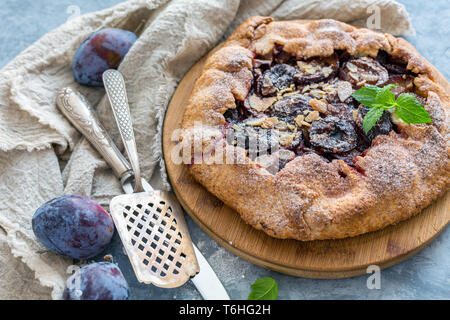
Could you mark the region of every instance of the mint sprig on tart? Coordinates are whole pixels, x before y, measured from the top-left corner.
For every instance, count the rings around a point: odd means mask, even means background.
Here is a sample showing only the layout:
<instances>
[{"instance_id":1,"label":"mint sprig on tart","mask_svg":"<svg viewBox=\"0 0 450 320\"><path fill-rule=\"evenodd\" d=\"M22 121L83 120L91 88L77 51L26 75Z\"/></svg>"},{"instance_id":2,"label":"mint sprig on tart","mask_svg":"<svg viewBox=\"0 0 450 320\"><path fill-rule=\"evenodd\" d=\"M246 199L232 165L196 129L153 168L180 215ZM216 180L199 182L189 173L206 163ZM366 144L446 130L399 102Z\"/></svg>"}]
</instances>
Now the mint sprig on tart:
<instances>
[{"instance_id":1,"label":"mint sprig on tart","mask_svg":"<svg viewBox=\"0 0 450 320\"><path fill-rule=\"evenodd\" d=\"M423 106L416 98L413 94L407 93L402 93L396 99L394 93L390 90L396 86L392 84L380 88L374 85L367 85L354 92L352 96L359 102L371 109L369 111L365 116L363 120L363 129L366 134L375 126L377 122L382 116L385 110L394 109L395 114L406 123L411 124L420 124L433 122L432 120Z\"/></svg>"}]
</instances>

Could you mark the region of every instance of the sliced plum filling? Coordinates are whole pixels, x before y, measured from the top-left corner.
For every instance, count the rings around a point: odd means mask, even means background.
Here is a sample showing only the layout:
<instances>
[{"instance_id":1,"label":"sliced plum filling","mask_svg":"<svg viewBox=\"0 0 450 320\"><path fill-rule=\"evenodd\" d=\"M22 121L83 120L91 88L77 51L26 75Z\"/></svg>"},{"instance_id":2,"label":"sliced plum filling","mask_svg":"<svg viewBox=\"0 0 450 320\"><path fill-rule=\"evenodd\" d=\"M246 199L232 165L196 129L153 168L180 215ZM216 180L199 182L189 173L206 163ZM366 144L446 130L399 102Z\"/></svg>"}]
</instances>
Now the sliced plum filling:
<instances>
[{"instance_id":1,"label":"sliced plum filling","mask_svg":"<svg viewBox=\"0 0 450 320\"><path fill-rule=\"evenodd\" d=\"M244 101L236 101L236 108L227 110L224 115L232 134L228 142L245 148L252 160L274 172L280 170L290 161L296 157L311 153L316 153L328 161L339 159L354 167L354 159L369 148L374 138L379 135L385 135L396 128L389 113L385 112L373 128L366 135L362 127L362 121L369 109L365 106L358 103L352 96L354 91L366 85L383 86L389 84L395 84L393 91L395 95L405 92L414 92L414 74L406 70L406 65L394 60L384 51L380 51L376 58L366 57L352 57L346 52L335 52L331 57L321 57L299 60L283 51L278 45L271 54L266 56L259 56L254 59L253 84L249 94Z\"/></svg>"}]
</instances>

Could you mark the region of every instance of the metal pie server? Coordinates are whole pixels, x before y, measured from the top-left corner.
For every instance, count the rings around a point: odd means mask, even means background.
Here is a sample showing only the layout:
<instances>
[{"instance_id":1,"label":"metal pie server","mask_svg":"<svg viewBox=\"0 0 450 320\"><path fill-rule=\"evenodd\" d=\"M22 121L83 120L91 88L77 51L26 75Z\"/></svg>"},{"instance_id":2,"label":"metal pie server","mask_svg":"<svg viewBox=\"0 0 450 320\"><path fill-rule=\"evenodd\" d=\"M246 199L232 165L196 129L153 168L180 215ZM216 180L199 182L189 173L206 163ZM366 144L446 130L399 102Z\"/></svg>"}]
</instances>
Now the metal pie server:
<instances>
[{"instance_id":1,"label":"metal pie server","mask_svg":"<svg viewBox=\"0 0 450 320\"><path fill-rule=\"evenodd\" d=\"M66 117L88 140L103 157L111 167L114 173L120 180L124 191L128 194L133 193L134 187L134 174L129 163L120 152L104 128L99 121L86 99L78 92L74 89L69 87L59 90L56 100L57 105L61 111ZM229 296L215 273L207 261L195 245L192 243L193 248L201 271L191 279L196 286L203 298L207 300L230 300ZM149 183L144 179L142 179L142 186L144 190L150 192L153 190Z\"/></svg>"},{"instance_id":2,"label":"metal pie server","mask_svg":"<svg viewBox=\"0 0 450 320\"><path fill-rule=\"evenodd\" d=\"M174 288L182 285L199 272L199 267L187 226L180 206L171 193L162 191L144 190L140 173L139 159L124 80L120 72L115 70L106 70L103 75L103 81L111 107L133 171L135 183L133 193L114 197L110 203L110 212L136 275L139 281L165 288Z\"/></svg>"}]
</instances>

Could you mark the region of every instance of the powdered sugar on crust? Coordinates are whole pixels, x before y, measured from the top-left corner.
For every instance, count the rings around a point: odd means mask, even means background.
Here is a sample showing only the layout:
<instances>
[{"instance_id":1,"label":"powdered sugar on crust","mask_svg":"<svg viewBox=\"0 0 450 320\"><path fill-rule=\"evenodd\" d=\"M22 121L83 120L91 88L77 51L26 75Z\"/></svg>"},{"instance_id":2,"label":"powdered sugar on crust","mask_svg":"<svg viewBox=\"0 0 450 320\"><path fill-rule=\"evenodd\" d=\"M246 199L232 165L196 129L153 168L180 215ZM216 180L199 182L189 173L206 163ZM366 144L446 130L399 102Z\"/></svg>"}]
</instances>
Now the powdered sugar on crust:
<instances>
[{"instance_id":1,"label":"powdered sugar on crust","mask_svg":"<svg viewBox=\"0 0 450 320\"><path fill-rule=\"evenodd\" d=\"M383 50L393 57L408 64L407 69L419 74L414 81L420 95L426 98L426 108L433 120L432 124L418 125L398 124L398 133L393 131L388 135L376 137L364 156L358 156L354 169L341 160L326 161L316 154L311 154L300 156L291 161L279 173L273 174L247 158L240 164L217 164L212 162L190 165L190 171L197 181L228 205L237 211L246 222L274 237L306 240L343 238L377 230L415 215L450 188L450 164L449 127L450 85L440 73L405 40L331 20L275 22L269 17L252 17L243 23L230 37L208 60L190 98L183 120L183 128L191 128L196 120L211 125L225 125L223 114L227 109L236 108L236 100L243 101L248 94L252 84L252 60L255 54L263 55L272 51L276 45L281 45L285 51L299 58L332 55L335 50L345 50L353 56L376 56L379 50ZM230 150L236 147L226 144Z\"/></svg>"}]
</instances>

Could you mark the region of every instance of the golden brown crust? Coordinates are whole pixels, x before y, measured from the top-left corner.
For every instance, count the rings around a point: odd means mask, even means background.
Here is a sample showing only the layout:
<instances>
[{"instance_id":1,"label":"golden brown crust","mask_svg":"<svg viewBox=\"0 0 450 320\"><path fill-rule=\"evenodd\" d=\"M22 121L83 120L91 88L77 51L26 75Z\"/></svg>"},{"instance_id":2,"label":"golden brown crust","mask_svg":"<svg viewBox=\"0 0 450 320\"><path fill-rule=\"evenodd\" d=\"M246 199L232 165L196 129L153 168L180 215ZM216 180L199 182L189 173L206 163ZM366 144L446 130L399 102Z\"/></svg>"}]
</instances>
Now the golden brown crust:
<instances>
[{"instance_id":1,"label":"golden brown crust","mask_svg":"<svg viewBox=\"0 0 450 320\"><path fill-rule=\"evenodd\" d=\"M415 125L399 124L401 135L393 132L385 136L378 136L364 155L357 158L356 170L338 159L327 164L319 155L311 154L295 158L280 171L273 175L247 158L243 164L196 164L188 166L193 176L211 192L239 213L246 222L274 237L307 240L344 238L380 229L415 215L450 188L450 149L448 140L449 126L450 85L442 75L405 40L366 29L357 28L334 20L300 21L284 21L276 22L267 17L253 17L246 20L210 58L197 81L184 115L183 128L191 128L197 120L212 126L225 124L223 114L227 109L236 107L235 100L243 101L250 91L252 79L252 59L256 54L263 55L271 52L275 45L282 45L285 51L300 58L319 56L330 56L336 50L345 50L354 56L376 56L380 49L407 64L407 69L419 74L414 83L421 94L427 98L426 108L434 121L428 125ZM225 145L232 152L236 147ZM219 140L213 143L225 143Z\"/></svg>"}]
</instances>

